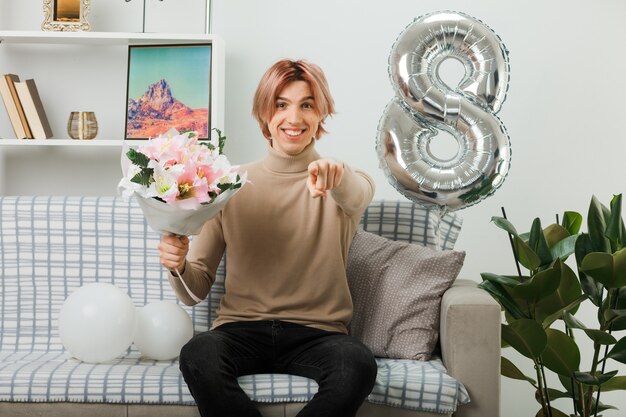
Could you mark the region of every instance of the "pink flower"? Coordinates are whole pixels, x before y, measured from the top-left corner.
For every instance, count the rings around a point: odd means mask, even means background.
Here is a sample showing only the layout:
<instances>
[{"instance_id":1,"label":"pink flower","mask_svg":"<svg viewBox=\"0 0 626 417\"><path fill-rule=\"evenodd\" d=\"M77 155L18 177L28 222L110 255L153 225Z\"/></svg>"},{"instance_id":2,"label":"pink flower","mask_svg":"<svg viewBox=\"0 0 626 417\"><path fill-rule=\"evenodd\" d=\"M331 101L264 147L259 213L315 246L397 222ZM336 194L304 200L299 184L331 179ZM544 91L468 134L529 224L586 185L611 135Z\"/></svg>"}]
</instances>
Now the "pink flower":
<instances>
[{"instance_id":1,"label":"pink flower","mask_svg":"<svg viewBox=\"0 0 626 417\"><path fill-rule=\"evenodd\" d=\"M127 194L136 193L145 198L154 197L170 205L186 209L197 209L201 205L210 203L225 190L236 191L246 182L245 172L240 178L238 166L234 168L211 140L211 147L198 142L197 138L189 132L181 135L161 136L151 139L139 146L136 152L129 151L128 155L135 168L127 171L119 186Z\"/></svg>"}]
</instances>

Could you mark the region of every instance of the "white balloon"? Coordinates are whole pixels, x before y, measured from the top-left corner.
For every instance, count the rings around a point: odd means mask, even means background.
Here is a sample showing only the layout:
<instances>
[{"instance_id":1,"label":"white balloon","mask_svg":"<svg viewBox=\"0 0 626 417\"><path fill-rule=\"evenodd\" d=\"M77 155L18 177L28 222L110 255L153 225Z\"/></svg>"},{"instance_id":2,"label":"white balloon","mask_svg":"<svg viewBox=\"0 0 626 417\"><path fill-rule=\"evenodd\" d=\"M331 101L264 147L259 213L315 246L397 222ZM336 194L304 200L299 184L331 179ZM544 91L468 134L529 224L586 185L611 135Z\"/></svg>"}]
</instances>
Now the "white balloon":
<instances>
[{"instance_id":1,"label":"white balloon","mask_svg":"<svg viewBox=\"0 0 626 417\"><path fill-rule=\"evenodd\" d=\"M83 286L68 296L60 310L59 319L59 334L63 345L72 356L84 362L96 363L109 361L121 355L131 344L135 327L136 309L130 297L121 289L113 285L105 283L91 283Z\"/></svg>"},{"instance_id":2,"label":"white balloon","mask_svg":"<svg viewBox=\"0 0 626 417\"><path fill-rule=\"evenodd\" d=\"M184 344L188 342L193 336L193 327L192 320L184 309L175 303L167 301L157 301L148 304L142 308L138 309L136 330L134 338L134 343L144 357L159 360L168 360L176 358Z\"/></svg>"}]
</instances>

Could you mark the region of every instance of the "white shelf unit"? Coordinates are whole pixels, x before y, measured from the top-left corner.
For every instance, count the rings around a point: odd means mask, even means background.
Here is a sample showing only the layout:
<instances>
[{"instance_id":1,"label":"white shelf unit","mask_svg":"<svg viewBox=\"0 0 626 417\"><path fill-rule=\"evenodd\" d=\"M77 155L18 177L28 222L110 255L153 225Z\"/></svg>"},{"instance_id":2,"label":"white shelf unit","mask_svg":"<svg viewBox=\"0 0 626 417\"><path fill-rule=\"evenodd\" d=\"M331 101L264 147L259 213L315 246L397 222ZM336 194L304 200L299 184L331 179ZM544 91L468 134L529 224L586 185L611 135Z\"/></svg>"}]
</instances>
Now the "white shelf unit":
<instances>
[{"instance_id":1,"label":"white shelf unit","mask_svg":"<svg viewBox=\"0 0 626 417\"><path fill-rule=\"evenodd\" d=\"M225 53L223 40L218 36L211 34L149 33L97 32L55 32L33 31L0 31L0 48L5 44L43 45L90 46L117 46L163 44L179 44L212 43L211 80L211 126L224 130L224 101ZM43 140L36 140L0 139L0 146L4 147L25 146L66 146L71 147L82 146L122 146L125 139L121 138L96 138L92 140L75 140L67 138L54 138ZM126 62L120 62L120 68L126 71ZM119 107L123 107L124 103L119 103ZM133 144L139 141L129 141Z\"/></svg>"}]
</instances>

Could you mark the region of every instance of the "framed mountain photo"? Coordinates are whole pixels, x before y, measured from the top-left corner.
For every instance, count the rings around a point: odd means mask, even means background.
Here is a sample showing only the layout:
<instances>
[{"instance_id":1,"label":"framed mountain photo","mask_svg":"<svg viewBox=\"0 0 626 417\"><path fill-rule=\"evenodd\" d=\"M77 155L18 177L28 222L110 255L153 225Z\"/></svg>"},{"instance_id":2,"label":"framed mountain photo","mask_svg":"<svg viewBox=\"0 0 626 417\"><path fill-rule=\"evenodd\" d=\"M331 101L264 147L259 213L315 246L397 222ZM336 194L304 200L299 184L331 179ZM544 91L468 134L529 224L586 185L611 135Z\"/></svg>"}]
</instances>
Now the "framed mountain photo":
<instances>
[{"instance_id":1,"label":"framed mountain photo","mask_svg":"<svg viewBox=\"0 0 626 417\"><path fill-rule=\"evenodd\" d=\"M127 140L154 138L173 129L179 132L192 130L197 133L198 139L208 139L211 127L210 112L211 94L211 74L212 44L159 45L129 45L128 61L127 94L125 136Z\"/></svg>"}]
</instances>

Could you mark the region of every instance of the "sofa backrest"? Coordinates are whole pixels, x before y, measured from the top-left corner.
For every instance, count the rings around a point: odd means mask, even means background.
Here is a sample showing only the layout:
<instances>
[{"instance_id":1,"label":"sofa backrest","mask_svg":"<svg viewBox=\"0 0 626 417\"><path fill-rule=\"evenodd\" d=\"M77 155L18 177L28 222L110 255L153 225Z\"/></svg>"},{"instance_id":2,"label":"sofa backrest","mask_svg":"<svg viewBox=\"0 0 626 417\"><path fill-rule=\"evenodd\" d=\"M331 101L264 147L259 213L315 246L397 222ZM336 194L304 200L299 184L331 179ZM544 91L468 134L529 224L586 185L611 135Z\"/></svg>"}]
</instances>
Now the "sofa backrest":
<instances>
[{"instance_id":1,"label":"sofa backrest","mask_svg":"<svg viewBox=\"0 0 626 417\"><path fill-rule=\"evenodd\" d=\"M159 300L178 301L159 262L157 246L160 236L147 226L142 212L135 200L126 201L119 197L86 197L0 196L0 348L4 349L17 346L32 345L34 349L45 349L59 343L57 316L68 295L85 284L93 282L112 283L128 293L137 307ZM446 215L440 223L437 215L408 201L373 201L361 220L365 230L393 239L452 249L461 226L462 219L454 213ZM196 333L209 329L224 290L225 264L223 260L218 271L218 278L207 301L192 307L183 306L192 318ZM440 238L436 239L437 226Z\"/></svg>"}]
</instances>

